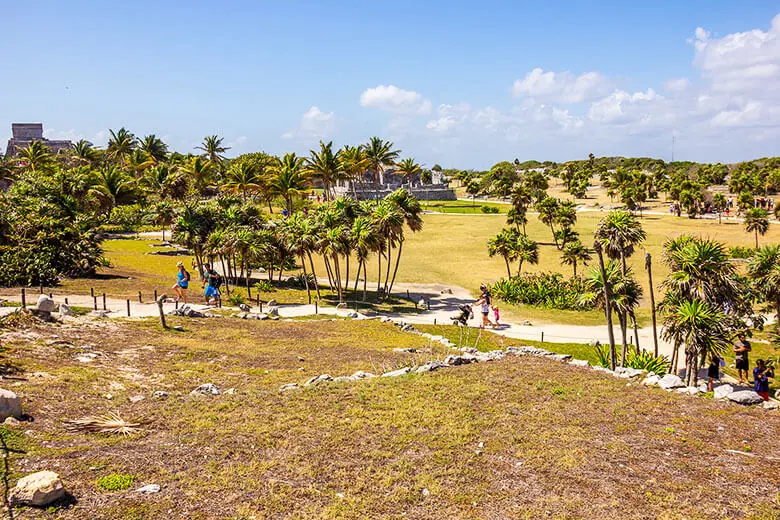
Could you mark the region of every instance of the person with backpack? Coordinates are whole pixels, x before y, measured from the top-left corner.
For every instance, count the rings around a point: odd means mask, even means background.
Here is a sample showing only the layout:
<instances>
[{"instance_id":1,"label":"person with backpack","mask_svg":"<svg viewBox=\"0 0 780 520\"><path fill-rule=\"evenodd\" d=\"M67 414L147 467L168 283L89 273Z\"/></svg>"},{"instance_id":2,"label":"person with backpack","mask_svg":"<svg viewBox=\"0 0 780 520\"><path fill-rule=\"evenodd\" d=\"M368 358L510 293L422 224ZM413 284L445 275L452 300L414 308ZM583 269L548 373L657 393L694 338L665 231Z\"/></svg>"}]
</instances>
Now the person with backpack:
<instances>
[{"instance_id":1,"label":"person with backpack","mask_svg":"<svg viewBox=\"0 0 780 520\"><path fill-rule=\"evenodd\" d=\"M212 267L210 263L204 263L204 277L206 284L204 295L206 298L208 304L218 304L221 298L219 288L222 283L222 278Z\"/></svg>"},{"instance_id":2,"label":"person with backpack","mask_svg":"<svg viewBox=\"0 0 780 520\"><path fill-rule=\"evenodd\" d=\"M175 285L170 288L177 294L176 301L183 300L185 305L187 302L187 291L190 278L190 273L185 268L183 262L178 262L177 267L178 271L177 276L177 281Z\"/></svg>"}]
</instances>

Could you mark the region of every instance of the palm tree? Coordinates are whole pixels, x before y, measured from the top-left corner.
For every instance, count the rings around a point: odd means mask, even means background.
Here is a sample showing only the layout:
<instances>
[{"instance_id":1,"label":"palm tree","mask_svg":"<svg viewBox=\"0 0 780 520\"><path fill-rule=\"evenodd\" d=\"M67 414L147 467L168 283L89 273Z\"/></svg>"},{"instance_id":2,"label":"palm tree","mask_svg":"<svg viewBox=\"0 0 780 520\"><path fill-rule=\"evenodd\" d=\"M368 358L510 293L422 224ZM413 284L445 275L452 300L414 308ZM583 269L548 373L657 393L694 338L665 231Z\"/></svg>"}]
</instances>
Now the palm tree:
<instances>
[{"instance_id":1,"label":"palm tree","mask_svg":"<svg viewBox=\"0 0 780 520\"><path fill-rule=\"evenodd\" d=\"M715 353L722 356L729 344L729 333L724 314L702 299L681 300L667 316L663 333L664 338L678 345L685 345L686 361L686 385L696 387L699 367L699 359L704 359L709 353Z\"/></svg>"},{"instance_id":2,"label":"palm tree","mask_svg":"<svg viewBox=\"0 0 780 520\"><path fill-rule=\"evenodd\" d=\"M225 139L216 135L212 135L204 137L202 144L194 148L204 151L204 155L217 169L221 169L222 164L225 159L224 153L231 148L223 146L223 140Z\"/></svg>"},{"instance_id":3,"label":"palm tree","mask_svg":"<svg viewBox=\"0 0 780 520\"><path fill-rule=\"evenodd\" d=\"M561 262L564 264L573 266L573 276L577 277L577 264L580 263L585 266L587 266L587 262L591 260L591 256L588 250L578 239L567 243L564 247L561 256Z\"/></svg>"},{"instance_id":4,"label":"palm tree","mask_svg":"<svg viewBox=\"0 0 780 520\"><path fill-rule=\"evenodd\" d=\"M407 183L411 185L414 176L418 175L423 171L419 164L415 163L414 158L407 158L402 160L398 163L396 172L400 174L405 178Z\"/></svg>"},{"instance_id":5,"label":"palm tree","mask_svg":"<svg viewBox=\"0 0 780 520\"><path fill-rule=\"evenodd\" d=\"M716 193L713 197L712 202L713 208L717 211L718 215L719 224L721 224L721 216L724 209L726 208L727 200L723 193Z\"/></svg>"},{"instance_id":6,"label":"palm tree","mask_svg":"<svg viewBox=\"0 0 780 520\"><path fill-rule=\"evenodd\" d=\"M333 152L332 142L325 143L320 140L320 151L310 150L310 157L305 160L306 168L306 172L314 179L318 179L322 183L324 190L325 200L331 200L331 188L342 176L343 172L339 152Z\"/></svg>"},{"instance_id":7,"label":"palm tree","mask_svg":"<svg viewBox=\"0 0 780 520\"><path fill-rule=\"evenodd\" d=\"M769 228L768 212L761 208L751 208L745 212L744 222L745 230L750 233L751 232L755 232L755 247L758 248L758 234L765 235Z\"/></svg>"},{"instance_id":8,"label":"palm tree","mask_svg":"<svg viewBox=\"0 0 780 520\"><path fill-rule=\"evenodd\" d=\"M146 170L156 165L157 164L153 158L144 151L140 149L136 149L125 156L121 166L130 171L133 172L136 178L140 178Z\"/></svg>"},{"instance_id":9,"label":"palm tree","mask_svg":"<svg viewBox=\"0 0 780 520\"><path fill-rule=\"evenodd\" d=\"M46 169L52 162L52 156L49 150L46 146L43 141L38 140L34 140L29 143L27 147L18 150L18 160L20 165L23 169L35 172L42 169Z\"/></svg>"},{"instance_id":10,"label":"palm tree","mask_svg":"<svg viewBox=\"0 0 780 520\"><path fill-rule=\"evenodd\" d=\"M423 225L421 215L422 208L418 200L408 191L404 189L398 189L388 195L385 199L394 204L399 210L407 227L414 233L420 231ZM390 235L390 240L391 246L396 245L398 247L393 275L389 287L386 286L385 294L388 298L391 293L400 263L402 250L405 237L403 229L403 224L397 231ZM388 256L388 272L389 270L390 255Z\"/></svg>"},{"instance_id":11,"label":"palm tree","mask_svg":"<svg viewBox=\"0 0 780 520\"><path fill-rule=\"evenodd\" d=\"M780 244L761 246L750 259L747 266L747 273L759 297L773 306L778 319L776 326L780 329Z\"/></svg>"},{"instance_id":12,"label":"palm tree","mask_svg":"<svg viewBox=\"0 0 780 520\"><path fill-rule=\"evenodd\" d=\"M627 211L615 210L608 213L599 223L594 233L597 241L601 243L609 258L620 259L623 273L627 273L626 258L634 253L634 247L646 239L646 232L642 229L641 224L636 216Z\"/></svg>"},{"instance_id":13,"label":"palm tree","mask_svg":"<svg viewBox=\"0 0 780 520\"><path fill-rule=\"evenodd\" d=\"M356 292L361 273L361 266L363 274L363 301L366 301L367 291L367 280L366 267L369 254L379 248L381 240L378 235L376 227L374 223L368 215L360 215L352 222L351 235L354 248L358 262L357 273L355 279L354 291Z\"/></svg>"},{"instance_id":14,"label":"palm tree","mask_svg":"<svg viewBox=\"0 0 780 520\"><path fill-rule=\"evenodd\" d=\"M557 220L559 200L549 196L540 200L536 205L539 220L544 224L549 226L557 248L558 244L554 226Z\"/></svg>"},{"instance_id":15,"label":"palm tree","mask_svg":"<svg viewBox=\"0 0 780 520\"><path fill-rule=\"evenodd\" d=\"M519 262L517 274L521 274L522 265L526 262L530 264L538 264L539 260L538 251L538 244L524 235L519 235L516 244L516 257Z\"/></svg>"},{"instance_id":16,"label":"palm tree","mask_svg":"<svg viewBox=\"0 0 780 520\"><path fill-rule=\"evenodd\" d=\"M134 134L122 127L117 131L109 130L111 136L109 139L107 149L107 156L112 159L120 163L137 148L137 140Z\"/></svg>"},{"instance_id":17,"label":"palm tree","mask_svg":"<svg viewBox=\"0 0 780 520\"><path fill-rule=\"evenodd\" d=\"M403 227L404 217L400 209L394 204L386 200L381 200L373 206L370 216L380 238L379 248L377 249L378 263L377 299L380 299L382 287L381 281L382 265L382 257L386 255L388 263L390 262L389 252L393 236Z\"/></svg>"},{"instance_id":18,"label":"palm tree","mask_svg":"<svg viewBox=\"0 0 780 520\"><path fill-rule=\"evenodd\" d=\"M385 141L377 137L371 137L365 148L366 159L369 170L373 173L373 180L374 184L379 184L385 167L394 165L400 153L400 150L393 150L393 143L389 141Z\"/></svg>"},{"instance_id":19,"label":"palm tree","mask_svg":"<svg viewBox=\"0 0 780 520\"><path fill-rule=\"evenodd\" d=\"M133 181L128 175L115 165L109 165L100 170L98 174L98 182L92 191L102 200L102 205L105 211L106 219L110 216L111 210L116 206L126 202L130 202L134 194Z\"/></svg>"},{"instance_id":20,"label":"palm tree","mask_svg":"<svg viewBox=\"0 0 780 520\"><path fill-rule=\"evenodd\" d=\"M603 308L606 318L610 349L610 366L613 371L616 367L616 350L613 327L612 316L612 303L613 299L610 280L614 277L614 262L605 265L603 255L601 242L594 241L594 249L597 254L599 262L599 270L591 269L584 280L588 292L580 296L582 301L593 304L598 308ZM607 266L611 267L608 272Z\"/></svg>"},{"instance_id":21,"label":"palm tree","mask_svg":"<svg viewBox=\"0 0 780 520\"><path fill-rule=\"evenodd\" d=\"M652 258L650 252L645 252L645 266L648 276L648 283L650 299L653 331L654 349L654 357L659 355L657 327L657 309L655 301L654 287L652 273Z\"/></svg>"},{"instance_id":22,"label":"palm tree","mask_svg":"<svg viewBox=\"0 0 780 520\"><path fill-rule=\"evenodd\" d=\"M86 165L89 164L96 160L96 152L91 142L82 139L74 143L70 152L78 164Z\"/></svg>"},{"instance_id":23,"label":"palm tree","mask_svg":"<svg viewBox=\"0 0 780 520\"><path fill-rule=\"evenodd\" d=\"M304 166L304 159L296 156L296 153L286 153L272 168L272 176L270 184L273 193L282 196L285 201L288 215L292 215L293 209L293 199L307 189L307 181Z\"/></svg>"},{"instance_id":24,"label":"palm tree","mask_svg":"<svg viewBox=\"0 0 780 520\"><path fill-rule=\"evenodd\" d=\"M247 201L247 195L259 190L262 182L257 172L253 166L246 162L242 162L232 166L228 169L225 181L221 189L237 194L241 193L243 201Z\"/></svg>"},{"instance_id":25,"label":"palm tree","mask_svg":"<svg viewBox=\"0 0 780 520\"><path fill-rule=\"evenodd\" d=\"M511 278L510 262L517 260L517 245L519 232L515 229L507 229L505 228L497 235L489 240L487 245L488 249L488 253L491 258L497 255L501 256L505 262L507 270L507 277Z\"/></svg>"},{"instance_id":26,"label":"palm tree","mask_svg":"<svg viewBox=\"0 0 780 520\"><path fill-rule=\"evenodd\" d=\"M362 184L364 181L364 175L368 168L368 161L363 146L347 146L343 147L340 153L341 165L341 169L344 173L346 178L351 182L353 189L353 195L356 199L354 187L356 182Z\"/></svg>"},{"instance_id":27,"label":"palm tree","mask_svg":"<svg viewBox=\"0 0 780 520\"><path fill-rule=\"evenodd\" d=\"M191 158L178 168L190 181L197 192L202 194L212 181L213 170L214 168L210 160L205 159L199 155Z\"/></svg>"},{"instance_id":28,"label":"palm tree","mask_svg":"<svg viewBox=\"0 0 780 520\"><path fill-rule=\"evenodd\" d=\"M158 163L166 160L168 152L168 146L159 138L152 134L150 134L141 139L138 146L140 150L146 153L153 162Z\"/></svg>"}]
</instances>

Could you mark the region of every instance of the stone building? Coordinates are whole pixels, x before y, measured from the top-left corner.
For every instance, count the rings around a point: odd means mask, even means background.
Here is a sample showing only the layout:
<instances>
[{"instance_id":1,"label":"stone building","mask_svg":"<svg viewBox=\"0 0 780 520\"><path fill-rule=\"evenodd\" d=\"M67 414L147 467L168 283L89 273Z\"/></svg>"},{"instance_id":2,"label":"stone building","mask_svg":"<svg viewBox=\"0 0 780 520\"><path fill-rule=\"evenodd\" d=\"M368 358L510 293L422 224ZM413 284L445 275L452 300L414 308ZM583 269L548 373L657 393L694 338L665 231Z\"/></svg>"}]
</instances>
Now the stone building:
<instances>
[{"instance_id":1,"label":"stone building","mask_svg":"<svg viewBox=\"0 0 780 520\"><path fill-rule=\"evenodd\" d=\"M68 140L49 140L43 137L43 127L42 123L12 123L12 137L8 142L5 154L7 158L15 157L20 149L27 147L32 141L37 140L42 141L52 153L57 153L63 150L67 150L72 148L72 142Z\"/></svg>"},{"instance_id":2,"label":"stone building","mask_svg":"<svg viewBox=\"0 0 780 520\"><path fill-rule=\"evenodd\" d=\"M432 182L428 184L422 183L421 175L417 175L409 182L401 175L392 170L380 172L379 183L374 183L372 175L367 171L363 177L362 182L357 182L353 180L338 180L334 189L336 196L343 196L352 197L358 200L373 200L382 198L397 189L404 188L408 190L419 200L457 200L457 196L454 190L444 183L440 172L432 172Z\"/></svg>"}]
</instances>

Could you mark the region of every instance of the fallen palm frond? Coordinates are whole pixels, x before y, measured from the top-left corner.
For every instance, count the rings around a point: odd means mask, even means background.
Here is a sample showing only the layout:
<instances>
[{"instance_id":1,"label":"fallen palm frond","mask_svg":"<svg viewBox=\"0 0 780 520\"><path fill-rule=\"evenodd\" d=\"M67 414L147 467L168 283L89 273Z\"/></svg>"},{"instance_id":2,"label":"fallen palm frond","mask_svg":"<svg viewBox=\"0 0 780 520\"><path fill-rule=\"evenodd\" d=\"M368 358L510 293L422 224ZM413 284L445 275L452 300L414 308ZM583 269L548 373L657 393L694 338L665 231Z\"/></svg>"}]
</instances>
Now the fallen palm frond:
<instances>
[{"instance_id":1,"label":"fallen palm frond","mask_svg":"<svg viewBox=\"0 0 780 520\"><path fill-rule=\"evenodd\" d=\"M104 433L129 436L144 431L141 427L142 423L136 423L127 421L114 412L99 416L90 416L66 421L68 429L81 432L94 433Z\"/></svg>"}]
</instances>

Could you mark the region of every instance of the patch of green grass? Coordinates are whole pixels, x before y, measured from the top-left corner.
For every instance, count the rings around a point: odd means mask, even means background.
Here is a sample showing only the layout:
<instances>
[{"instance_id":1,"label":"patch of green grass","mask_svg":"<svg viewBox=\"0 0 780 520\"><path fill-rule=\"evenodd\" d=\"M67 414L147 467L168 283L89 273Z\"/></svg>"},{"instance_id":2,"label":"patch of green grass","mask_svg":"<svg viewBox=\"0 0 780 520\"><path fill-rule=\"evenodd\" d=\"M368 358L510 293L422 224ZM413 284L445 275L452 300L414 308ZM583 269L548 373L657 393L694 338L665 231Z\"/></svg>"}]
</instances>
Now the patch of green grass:
<instances>
[{"instance_id":1,"label":"patch of green grass","mask_svg":"<svg viewBox=\"0 0 780 520\"><path fill-rule=\"evenodd\" d=\"M487 214L481 209L484 207L493 208L497 213L506 214L511 206L507 204L488 202L476 199L473 202L460 200L456 201L421 201L423 210L444 213L475 214Z\"/></svg>"},{"instance_id":2,"label":"patch of green grass","mask_svg":"<svg viewBox=\"0 0 780 520\"><path fill-rule=\"evenodd\" d=\"M106 491L118 491L130 488L136 480L136 476L117 473L113 473L102 477L97 480L96 485L100 488Z\"/></svg>"}]
</instances>

